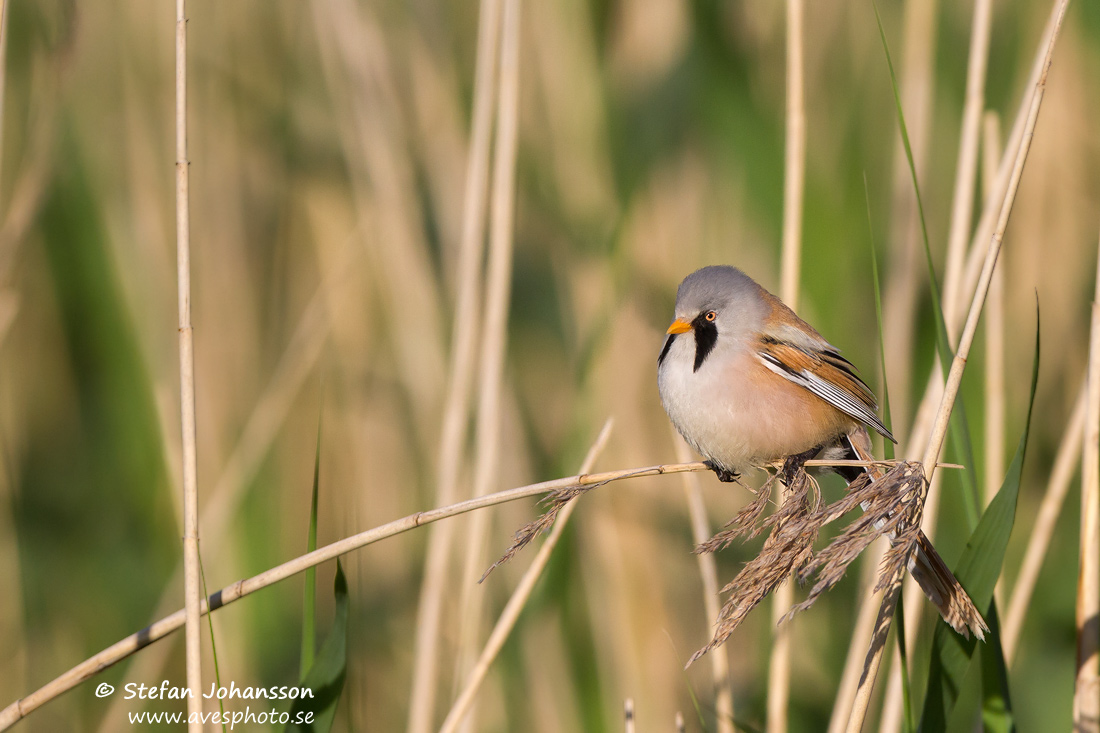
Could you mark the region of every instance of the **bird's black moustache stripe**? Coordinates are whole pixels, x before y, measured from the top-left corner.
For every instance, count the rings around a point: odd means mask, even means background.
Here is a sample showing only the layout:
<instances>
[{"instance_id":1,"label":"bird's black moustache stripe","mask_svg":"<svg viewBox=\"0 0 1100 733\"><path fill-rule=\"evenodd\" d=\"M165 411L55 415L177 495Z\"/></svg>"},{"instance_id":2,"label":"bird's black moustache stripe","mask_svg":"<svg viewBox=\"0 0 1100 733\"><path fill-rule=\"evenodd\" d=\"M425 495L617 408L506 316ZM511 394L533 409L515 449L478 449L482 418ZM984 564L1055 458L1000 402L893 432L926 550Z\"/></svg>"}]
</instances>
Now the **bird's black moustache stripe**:
<instances>
[{"instance_id":1,"label":"bird's black moustache stripe","mask_svg":"<svg viewBox=\"0 0 1100 733\"><path fill-rule=\"evenodd\" d=\"M717 328L713 322L706 320L705 315L700 315L692 323L696 344L696 353L694 362L693 371L698 371L707 357L715 347L718 335Z\"/></svg>"},{"instance_id":2,"label":"bird's black moustache stripe","mask_svg":"<svg viewBox=\"0 0 1100 733\"><path fill-rule=\"evenodd\" d=\"M678 334L669 334L661 351L658 360L658 367L662 364L670 349L673 341Z\"/></svg>"}]
</instances>

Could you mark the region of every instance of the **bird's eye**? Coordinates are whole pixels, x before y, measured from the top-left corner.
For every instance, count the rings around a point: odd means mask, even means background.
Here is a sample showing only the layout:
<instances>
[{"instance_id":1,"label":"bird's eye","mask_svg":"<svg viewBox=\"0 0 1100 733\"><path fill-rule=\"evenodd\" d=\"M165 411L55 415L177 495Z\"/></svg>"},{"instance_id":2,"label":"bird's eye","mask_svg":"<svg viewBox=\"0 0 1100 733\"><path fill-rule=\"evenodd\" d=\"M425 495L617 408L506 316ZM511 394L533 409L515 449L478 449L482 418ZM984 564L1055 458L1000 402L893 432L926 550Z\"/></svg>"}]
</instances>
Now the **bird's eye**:
<instances>
[{"instance_id":1,"label":"bird's eye","mask_svg":"<svg viewBox=\"0 0 1100 733\"><path fill-rule=\"evenodd\" d=\"M711 322L715 321L717 315L715 311L710 311L706 313L705 318L706 321Z\"/></svg>"}]
</instances>

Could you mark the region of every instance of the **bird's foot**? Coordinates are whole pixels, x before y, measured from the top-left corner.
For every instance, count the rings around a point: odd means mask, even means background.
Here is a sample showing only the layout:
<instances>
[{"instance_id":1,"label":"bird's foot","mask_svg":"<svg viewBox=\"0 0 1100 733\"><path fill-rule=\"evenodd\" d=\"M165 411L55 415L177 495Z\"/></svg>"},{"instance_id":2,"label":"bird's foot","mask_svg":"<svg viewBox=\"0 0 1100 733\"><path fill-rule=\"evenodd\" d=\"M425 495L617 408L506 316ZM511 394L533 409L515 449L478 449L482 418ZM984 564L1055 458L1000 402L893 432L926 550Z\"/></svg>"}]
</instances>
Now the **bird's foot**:
<instances>
[{"instance_id":1,"label":"bird's foot","mask_svg":"<svg viewBox=\"0 0 1100 733\"><path fill-rule=\"evenodd\" d=\"M740 477L740 473L727 470L717 465L715 462L709 460L704 462L710 470L714 471L719 481L728 483L729 482L736 482Z\"/></svg>"},{"instance_id":2,"label":"bird's foot","mask_svg":"<svg viewBox=\"0 0 1100 733\"><path fill-rule=\"evenodd\" d=\"M797 473L804 468L805 463L816 455L822 450L822 446L817 446L802 453L790 456L785 459L784 463L779 475L785 484L789 485Z\"/></svg>"}]
</instances>

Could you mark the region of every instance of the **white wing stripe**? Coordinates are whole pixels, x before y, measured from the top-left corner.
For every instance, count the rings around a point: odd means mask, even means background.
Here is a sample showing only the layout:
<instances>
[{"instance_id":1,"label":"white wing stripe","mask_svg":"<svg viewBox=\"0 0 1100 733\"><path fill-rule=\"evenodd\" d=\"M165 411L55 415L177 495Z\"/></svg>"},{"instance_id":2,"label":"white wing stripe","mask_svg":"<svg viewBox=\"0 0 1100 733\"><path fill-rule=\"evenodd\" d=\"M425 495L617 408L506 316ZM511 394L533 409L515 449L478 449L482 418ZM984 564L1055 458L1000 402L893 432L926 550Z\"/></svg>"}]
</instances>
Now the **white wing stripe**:
<instances>
[{"instance_id":1,"label":"white wing stripe","mask_svg":"<svg viewBox=\"0 0 1100 733\"><path fill-rule=\"evenodd\" d=\"M788 369L777 359L769 354L756 354L768 369L791 382L803 387L851 417L872 426L879 431L885 433L886 429L877 416L864 405L853 398L850 394L833 384L810 372L803 370L796 372Z\"/></svg>"}]
</instances>

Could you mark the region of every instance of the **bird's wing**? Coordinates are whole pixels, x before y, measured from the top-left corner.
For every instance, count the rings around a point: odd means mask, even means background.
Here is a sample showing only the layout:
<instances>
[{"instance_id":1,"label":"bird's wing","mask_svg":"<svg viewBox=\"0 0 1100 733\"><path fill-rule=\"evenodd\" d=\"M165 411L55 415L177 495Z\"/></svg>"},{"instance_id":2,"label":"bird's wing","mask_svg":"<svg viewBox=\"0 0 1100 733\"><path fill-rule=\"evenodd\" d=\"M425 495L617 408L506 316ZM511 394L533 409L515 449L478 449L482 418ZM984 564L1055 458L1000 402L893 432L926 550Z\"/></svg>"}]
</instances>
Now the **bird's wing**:
<instances>
[{"instance_id":1,"label":"bird's wing","mask_svg":"<svg viewBox=\"0 0 1100 733\"><path fill-rule=\"evenodd\" d=\"M796 329L781 327L774 335L762 334L756 354L767 368L782 377L808 390L847 415L872 427L886 438L896 443L895 439L876 414L877 405L874 395L858 374L854 366L827 342Z\"/></svg>"}]
</instances>

